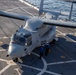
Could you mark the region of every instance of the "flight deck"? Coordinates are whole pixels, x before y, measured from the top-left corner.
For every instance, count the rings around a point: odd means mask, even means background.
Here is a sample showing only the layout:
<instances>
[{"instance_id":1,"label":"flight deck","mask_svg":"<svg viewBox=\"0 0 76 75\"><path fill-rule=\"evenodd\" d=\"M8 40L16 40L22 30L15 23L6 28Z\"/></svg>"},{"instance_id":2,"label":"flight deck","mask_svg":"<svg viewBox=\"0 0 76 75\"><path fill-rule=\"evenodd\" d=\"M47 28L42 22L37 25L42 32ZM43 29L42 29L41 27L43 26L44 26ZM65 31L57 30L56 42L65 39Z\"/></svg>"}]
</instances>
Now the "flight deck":
<instances>
[{"instance_id":1,"label":"flight deck","mask_svg":"<svg viewBox=\"0 0 76 75\"><path fill-rule=\"evenodd\" d=\"M9 18L3 17L0 16L0 75L76 75L76 29L67 28L61 27L57 27L56 37L58 37L58 41L54 44L50 44L51 48L51 50L48 55L48 56L43 55L43 56L40 60L39 57L39 50L37 49L34 50L31 55L28 55L18 60L20 61L16 63L10 58L12 57L6 57L9 44L11 36L11 35L15 33L18 28L22 25L25 25L25 21L18 20ZM20 0L0 0L0 10L11 12L12 12L20 14L28 15L33 17L34 16L38 16L38 11L35 9L29 6L24 3L20 2Z\"/></svg>"}]
</instances>

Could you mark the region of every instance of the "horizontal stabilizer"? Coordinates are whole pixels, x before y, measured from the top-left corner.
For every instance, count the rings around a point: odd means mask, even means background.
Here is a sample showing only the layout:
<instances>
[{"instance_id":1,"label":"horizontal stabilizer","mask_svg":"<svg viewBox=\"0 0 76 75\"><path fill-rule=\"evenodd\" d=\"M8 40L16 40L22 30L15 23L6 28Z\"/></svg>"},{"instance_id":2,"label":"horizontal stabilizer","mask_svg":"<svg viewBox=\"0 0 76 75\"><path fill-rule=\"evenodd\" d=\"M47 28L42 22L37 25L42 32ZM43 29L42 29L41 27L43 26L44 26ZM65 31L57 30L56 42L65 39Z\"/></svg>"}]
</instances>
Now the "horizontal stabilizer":
<instances>
[{"instance_id":1,"label":"horizontal stabilizer","mask_svg":"<svg viewBox=\"0 0 76 75\"><path fill-rule=\"evenodd\" d=\"M2 11L0 11L0 16L7 17L15 19L24 20L28 20L30 17L23 15L14 13Z\"/></svg>"}]
</instances>

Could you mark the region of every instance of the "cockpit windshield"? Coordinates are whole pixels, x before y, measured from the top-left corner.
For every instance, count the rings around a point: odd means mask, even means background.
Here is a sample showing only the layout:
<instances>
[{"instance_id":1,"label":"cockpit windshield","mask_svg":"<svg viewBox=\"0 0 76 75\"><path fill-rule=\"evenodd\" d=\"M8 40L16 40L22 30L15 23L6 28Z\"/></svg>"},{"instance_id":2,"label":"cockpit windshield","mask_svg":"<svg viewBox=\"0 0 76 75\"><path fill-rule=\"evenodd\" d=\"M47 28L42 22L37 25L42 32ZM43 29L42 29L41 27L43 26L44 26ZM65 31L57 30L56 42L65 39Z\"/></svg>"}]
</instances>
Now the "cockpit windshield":
<instances>
[{"instance_id":1,"label":"cockpit windshield","mask_svg":"<svg viewBox=\"0 0 76 75\"><path fill-rule=\"evenodd\" d=\"M12 41L11 39L12 43L22 45L30 46L32 43L32 38L31 34L26 34L23 36L22 37L19 35L14 34L12 37Z\"/></svg>"},{"instance_id":2,"label":"cockpit windshield","mask_svg":"<svg viewBox=\"0 0 76 75\"><path fill-rule=\"evenodd\" d=\"M27 40L23 37L21 37L15 34L16 35L13 35L12 39L12 43L23 45L25 45L26 41Z\"/></svg>"}]
</instances>

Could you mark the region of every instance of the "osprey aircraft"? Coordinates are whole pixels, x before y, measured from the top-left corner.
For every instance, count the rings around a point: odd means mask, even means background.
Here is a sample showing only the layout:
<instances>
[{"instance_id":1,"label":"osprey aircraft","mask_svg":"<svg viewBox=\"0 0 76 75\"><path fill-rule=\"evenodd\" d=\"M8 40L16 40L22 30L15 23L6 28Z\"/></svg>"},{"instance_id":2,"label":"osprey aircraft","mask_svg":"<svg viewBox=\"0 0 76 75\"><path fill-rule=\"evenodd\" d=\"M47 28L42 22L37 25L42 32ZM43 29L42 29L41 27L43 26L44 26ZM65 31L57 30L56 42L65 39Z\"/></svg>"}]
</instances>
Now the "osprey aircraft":
<instances>
[{"instance_id":1,"label":"osprey aircraft","mask_svg":"<svg viewBox=\"0 0 76 75\"><path fill-rule=\"evenodd\" d=\"M14 33L11 37L11 42L10 40L8 51L7 56L11 56L13 60L14 60L21 57L28 55L37 47L39 47L47 43L45 42L48 42L49 43L56 39L55 34L56 36L56 26L66 27L75 28L76 28L76 24L75 22L63 21L56 20L58 16L58 15L63 14L61 15L66 15L60 12L55 12L51 11L43 10L43 4L44 0L41 0L41 2L39 10L39 15L41 15L44 11L45 13L46 14L42 17L33 17L19 14L7 12L0 10L0 16L2 16L11 18L15 19L24 20L26 22L24 26L21 26L17 31L16 29L16 33ZM54 17L52 16L53 14L54 16Z\"/></svg>"}]
</instances>

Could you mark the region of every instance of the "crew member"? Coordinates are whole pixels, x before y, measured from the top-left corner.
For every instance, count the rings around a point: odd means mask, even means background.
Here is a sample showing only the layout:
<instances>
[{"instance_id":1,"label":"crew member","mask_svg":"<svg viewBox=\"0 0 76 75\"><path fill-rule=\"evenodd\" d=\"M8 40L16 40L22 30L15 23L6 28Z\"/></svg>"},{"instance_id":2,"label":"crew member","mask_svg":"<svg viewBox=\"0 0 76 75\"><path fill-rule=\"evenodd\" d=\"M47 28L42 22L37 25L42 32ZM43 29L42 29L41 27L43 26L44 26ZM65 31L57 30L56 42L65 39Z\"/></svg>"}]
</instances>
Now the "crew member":
<instances>
[{"instance_id":1,"label":"crew member","mask_svg":"<svg viewBox=\"0 0 76 75\"><path fill-rule=\"evenodd\" d=\"M46 43L44 47L45 49L45 56L47 56L50 51L50 47L49 43Z\"/></svg>"},{"instance_id":2,"label":"crew member","mask_svg":"<svg viewBox=\"0 0 76 75\"><path fill-rule=\"evenodd\" d=\"M42 45L40 48L40 54L39 58L40 60L43 55L44 49Z\"/></svg>"}]
</instances>

